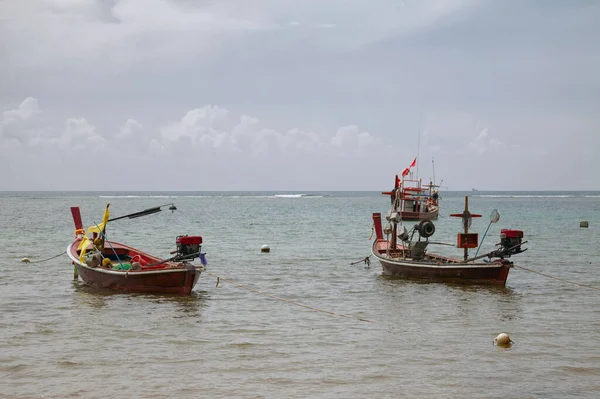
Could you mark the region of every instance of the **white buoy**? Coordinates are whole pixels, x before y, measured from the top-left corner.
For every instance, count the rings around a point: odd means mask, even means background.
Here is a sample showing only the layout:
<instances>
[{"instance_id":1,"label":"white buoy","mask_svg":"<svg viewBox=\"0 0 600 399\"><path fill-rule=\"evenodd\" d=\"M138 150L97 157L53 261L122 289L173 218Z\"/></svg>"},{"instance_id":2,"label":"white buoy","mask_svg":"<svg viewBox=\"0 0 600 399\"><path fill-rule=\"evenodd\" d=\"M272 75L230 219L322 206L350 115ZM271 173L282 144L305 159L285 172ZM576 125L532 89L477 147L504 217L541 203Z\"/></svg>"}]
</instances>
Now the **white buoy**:
<instances>
[{"instance_id":1,"label":"white buoy","mask_svg":"<svg viewBox=\"0 0 600 399\"><path fill-rule=\"evenodd\" d=\"M26 263L30 263L30 260L26 257L24 258L22 258L21 262Z\"/></svg>"},{"instance_id":2,"label":"white buoy","mask_svg":"<svg viewBox=\"0 0 600 399\"><path fill-rule=\"evenodd\" d=\"M501 347L510 347L513 342L508 335L509 334L504 333L500 333L494 340L494 344Z\"/></svg>"},{"instance_id":3,"label":"white buoy","mask_svg":"<svg viewBox=\"0 0 600 399\"><path fill-rule=\"evenodd\" d=\"M270 252L270 247L266 244L261 247L261 252L266 253Z\"/></svg>"}]
</instances>

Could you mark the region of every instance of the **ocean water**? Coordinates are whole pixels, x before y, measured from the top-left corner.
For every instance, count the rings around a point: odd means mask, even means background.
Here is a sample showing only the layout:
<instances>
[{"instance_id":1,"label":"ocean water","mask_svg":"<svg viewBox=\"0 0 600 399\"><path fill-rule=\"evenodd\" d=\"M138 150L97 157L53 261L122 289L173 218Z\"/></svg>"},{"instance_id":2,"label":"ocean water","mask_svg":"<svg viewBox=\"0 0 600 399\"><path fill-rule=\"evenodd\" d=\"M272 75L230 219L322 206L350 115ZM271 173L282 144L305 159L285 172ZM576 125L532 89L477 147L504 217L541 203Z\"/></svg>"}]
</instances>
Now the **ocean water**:
<instances>
[{"instance_id":1,"label":"ocean water","mask_svg":"<svg viewBox=\"0 0 600 399\"><path fill-rule=\"evenodd\" d=\"M473 220L472 230L483 236L493 209L499 210L501 220L490 228L481 251L495 247L501 227L521 229L525 234L527 251L513 258L516 264L528 269L512 268L505 288L459 286L382 278L380 264L356 263L370 254L371 212L387 213L390 199L376 192L314 192L304 196L291 192L131 192L0 192L0 398L398 398L600 398L600 192L442 192L441 215L436 225L435 241L453 243L462 223L448 214L462 212L465 195L469 195L469 209L484 216ZM108 237L167 258L178 234L203 235L209 271L221 279L204 273L190 298L98 292L73 279L73 269L66 255L40 263L21 263L23 256L35 262L61 254L74 236L69 206L80 206L85 226L99 222L108 201L113 217L172 202L179 210L109 224ZM514 342L511 348L494 347L493 338L502 331L508 333ZM459 255L459 250L441 245L430 250ZM581 220L589 220L589 229L578 227ZM264 243L271 247L271 253L259 252Z\"/></svg>"}]
</instances>

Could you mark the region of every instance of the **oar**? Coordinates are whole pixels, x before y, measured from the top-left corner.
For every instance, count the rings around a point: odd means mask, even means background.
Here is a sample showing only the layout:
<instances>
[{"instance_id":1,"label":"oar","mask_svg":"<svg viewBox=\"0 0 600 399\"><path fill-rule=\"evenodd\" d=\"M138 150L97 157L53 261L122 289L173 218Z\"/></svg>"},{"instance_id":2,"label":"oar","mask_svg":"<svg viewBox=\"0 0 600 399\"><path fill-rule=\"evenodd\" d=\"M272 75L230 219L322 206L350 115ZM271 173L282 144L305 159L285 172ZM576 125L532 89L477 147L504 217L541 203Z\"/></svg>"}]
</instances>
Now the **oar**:
<instances>
[{"instance_id":1,"label":"oar","mask_svg":"<svg viewBox=\"0 0 600 399\"><path fill-rule=\"evenodd\" d=\"M492 223L497 223L500 218L500 215L496 208L491 212L490 217L490 222L481 240L476 252L475 257L476 258L479 251L488 231Z\"/></svg>"}]
</instances>

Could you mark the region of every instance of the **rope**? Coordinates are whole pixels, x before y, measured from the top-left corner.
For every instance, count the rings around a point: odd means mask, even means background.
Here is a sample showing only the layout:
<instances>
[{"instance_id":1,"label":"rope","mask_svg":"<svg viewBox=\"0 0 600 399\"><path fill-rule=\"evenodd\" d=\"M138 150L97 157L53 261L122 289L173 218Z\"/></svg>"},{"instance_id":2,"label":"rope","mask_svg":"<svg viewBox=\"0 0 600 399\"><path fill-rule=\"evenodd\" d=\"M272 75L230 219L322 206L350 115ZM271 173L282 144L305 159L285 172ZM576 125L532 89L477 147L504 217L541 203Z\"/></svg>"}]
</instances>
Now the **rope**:
<instances>
[{"instance_id":1,"label":"rope","mask_svg":"<svg viewBox=\"0 0 600 399\"><path fill-rule=\"evenodd\" d=\"M362 262L365 263L365 264L367 268L369 267L371 262L370 261L370 256L372 255L370 255L366 257L365 258L355 262L351 262L350 265L354 265L358 264Z\"/></svg>"},{"instance_id":2,"label":"rope","mask_svg":"<svg viewBox=\"0 0 600 399\"><path fill-rule=\"evenodd\" d=\"M64 251L54 256L47 259L44 259L35 261L31 261L27 258L23 258L21 262L34 264L36 263L39 263L54 259L62 255L66 254L66 251Z\"/></svg>"},{"instance_id":3,"label":"rope","mask_svg":"<svg viewBox=\"0 0 600 399\"><path fill-rule=\"evenodd\" d=\"M514 267L528 271L534 273L553 279L564 282L580 286L597 290L600 290L600 287L593 286L575 282L564 279L546 274L538 271L521 266L515 265L513 265Z\"/></svg>"},{"instance_id":4,"label":"rope","mask_svg":"<svg viewBox=\"0 0 600 399\"><path fill-rule=\"evenodd\" d=\"M204 270L204 272L212 276L217 278L217 285L220 280L228 282L240 288L271 298L290 304L306 308L314 311L347 318L354 319L365 322L374 323L374 322L370 320L349 315L342 314L313 307L289 300L267 293L263 292L241 284L235 282L229 279L224 278L208 271Z\"/></svg>"}]
</instances>

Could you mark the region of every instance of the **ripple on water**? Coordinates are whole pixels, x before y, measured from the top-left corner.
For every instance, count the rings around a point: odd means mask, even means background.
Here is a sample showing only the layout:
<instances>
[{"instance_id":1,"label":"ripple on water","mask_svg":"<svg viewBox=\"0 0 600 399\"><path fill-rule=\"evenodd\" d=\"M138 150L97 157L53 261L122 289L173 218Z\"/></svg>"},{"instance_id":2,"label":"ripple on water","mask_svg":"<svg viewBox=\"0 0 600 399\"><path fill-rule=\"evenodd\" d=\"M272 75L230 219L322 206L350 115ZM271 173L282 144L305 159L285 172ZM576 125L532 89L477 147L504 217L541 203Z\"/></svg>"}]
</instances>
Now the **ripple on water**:
<instances>
[{"instance_id":1,"label":"ripple on water","mask_svg":"<svg viewBox=\"0 0 600 399\"><path fill-rule=\"evenodd\" d=\"M266 198L178 197L178 212L117 224L108 233L158 254L168 254L177 234L203 234L211 272L256 290L321 310L373 320L369 323L315 311L250 292L221 279L218 288L214 277L203 274L193 295L188 298L124 294L94 290L73 279L72 267L65 257L27 266L18 261L24 256L42 260L64 249L73 233L68 207L80 204L85 220L100 218L107 199L68 195L49 201L0 197L2 207L0 253L0 378L2 395L12 398L45 397L111 398L214 397L280 397L299 398L416 397L541 398L594 397L599 390L600 350L596 345L600 322L600 300L594 291L512 268L506 288L453 286L382 278L380 265L349 264L369 255L370 213L386 209L379 196L327 197L305 201L276 201ZM514 260L530 269L600 287L600 269L590 264L600 255L598 229L579 230L580 211L596 209L586 217L592 226L600 226L600 198L477 198L470 202L473 211L484 212L498 207L503 219L492 227L484 244L492 248L501 227L523 228L531 248ZM155 199L111 197L111 208L116 215L156 206ZM435 225L440 241L455 240L456 220L442 217ZM508 351L493 345L493 337L507 331L515 343ZM446 213L462 209L462 197L444 197ZM267 242L272 250L266 257L258 249ZM474 228L482 232L488 223L474 220ZM563 237L576 237L566 245Z\"/></svg>"}]
</instances>

